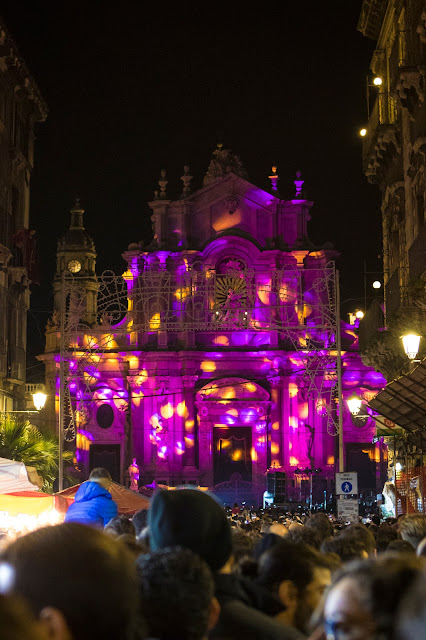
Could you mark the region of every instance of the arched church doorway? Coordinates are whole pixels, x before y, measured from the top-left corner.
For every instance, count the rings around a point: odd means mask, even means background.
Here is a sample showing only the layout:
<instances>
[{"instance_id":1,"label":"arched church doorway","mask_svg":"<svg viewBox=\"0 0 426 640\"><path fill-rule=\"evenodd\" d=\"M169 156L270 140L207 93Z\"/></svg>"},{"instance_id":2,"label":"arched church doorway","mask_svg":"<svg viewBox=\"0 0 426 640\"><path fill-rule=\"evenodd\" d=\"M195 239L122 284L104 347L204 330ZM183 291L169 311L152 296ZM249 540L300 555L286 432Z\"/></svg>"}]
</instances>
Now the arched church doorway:
<instances>
[{"instance_id":1,"label":"arched church doorway","mask_svg":"<svg viewBox=\"0 0 426 640\"><path fill-rule=\"evenodd\" d=\"M199 420L199 431L207 436L200 440L200 467L209 464L212 474L212 482L214 486L228 481L237 474L244 482L258 482L267 469L267 438L270 403L269 393L262 387L252 381L242 378L226 378L213 381L204 386L197 394L196 398Z\"/></svg>"}]
</instances>

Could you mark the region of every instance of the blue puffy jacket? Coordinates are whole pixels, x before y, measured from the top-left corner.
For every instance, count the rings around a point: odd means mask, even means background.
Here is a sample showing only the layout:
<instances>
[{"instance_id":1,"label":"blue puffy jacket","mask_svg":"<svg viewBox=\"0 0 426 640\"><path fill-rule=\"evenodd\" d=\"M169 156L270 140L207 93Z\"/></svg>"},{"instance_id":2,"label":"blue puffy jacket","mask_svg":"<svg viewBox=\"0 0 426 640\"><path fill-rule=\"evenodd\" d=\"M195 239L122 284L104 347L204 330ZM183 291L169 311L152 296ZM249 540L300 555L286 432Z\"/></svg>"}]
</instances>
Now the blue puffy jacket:
<instances>
[{"instance_id":1,"label":"blue puffy jacket","mask_svg":"<svg viewBox=\"0 0 426 640\"><path fill-rule=\"evenodd\" d=\"M75 495L75 501L69 507L65 517L65 522L75 522L97 527L103 527L113 518L117 516L118 510L117 505L108 490L104 489L100 484L90 481L86 481L80 486Z\"/></svg>"}]
</instances>

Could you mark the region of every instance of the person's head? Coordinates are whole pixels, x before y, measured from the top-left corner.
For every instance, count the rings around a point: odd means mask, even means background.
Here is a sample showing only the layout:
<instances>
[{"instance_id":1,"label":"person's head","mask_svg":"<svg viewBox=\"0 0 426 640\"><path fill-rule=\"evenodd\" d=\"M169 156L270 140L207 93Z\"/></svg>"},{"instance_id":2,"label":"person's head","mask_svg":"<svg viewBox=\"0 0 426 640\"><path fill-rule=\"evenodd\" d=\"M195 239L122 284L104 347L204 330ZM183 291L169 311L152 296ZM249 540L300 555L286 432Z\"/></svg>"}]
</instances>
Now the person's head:
<instances>
[{"instance_id":1,"label":"person's head","mask_svg":"<svg viewBox=\"0 0 426 640\"><path fill-rule=\"evenodd\" d=\"M325 554L330 553L337 554L342 562L345 563L357 559L363 559L368 557L367 551L365 549L365 544L358 538L354 536L344 536L340 533L337 535L325 539L321 545L321 552Z\"/></svg>"},{"instance_id":2,"label":"person's head","mask_svg":"<svg viewBox=\"0 0 426 640\"><path fill-rule=\"evenodd\" d=\"M148 522L149 526L150 548L155 551L169 547L178 546L189 549L198 554L210 567L212 571L219 571L227 565L231 557L232 551L231 530L223 508L210 494L199 490L191 489L182 489L174 491L160 491L154 495L149 512Z\"/></svg>"},{"instance_id":3,"label":"person's head","mask_svg":"<svg viewBox=\"0 0 426 640\"><path fill-rule=\"evenodd\" d=\"M426 535L426 515L416 514L403 516L399 521L399 531L403 540L407 541L416 549L418 545Z\"/></svg>"},{"instance_id":4,"label":"person's head","mask_svg":"<svg viewBox=\"0 0 426 640\"><path fill-rule=\"evenodd\" d=\"M147 527L148 519L148 509L141 509L134 514L132 520L134 526L136 531L136 536L139 536L142 532Z\"/></svg>"},{"instance_id":5,"label":"person's head","mask_svg":"<svg viewBox=\"0 0 426 640\"><path fill-rule=\"evenodd\" d=\"M139 557L136 562L139 580L140 610L147 624L149 636L161 640L202 640L218 621L220 607L214 596L214 582L208 566L200 557L188 549L170 548Z\"/></svg>"},{"instance_id":6,"label":"person's head","mask_svg":"<svg viewBox=\"0 0 426 640\"><path fill-rule=\"evenodd\" d=\"M12 586L12 593L24 598L33 612L48 628L51 640L104 640L108 637L123 640L127 639L136 622L138 606L136 573L131 557L124 546L97 529L74 523L65 524L39 529L14 541L3 553L3 559L14 569L14 582Z\"/></svg>"},{"instance_id":7,"label":"person's head","mask_svg":"<svg viewBox=\"0 0 426 640\"><path fill-rule=\"evenodd\" d=\"M416 553L415 550L409 542L399 539L395 539L390 542L387 547L386 551L396 553L407 553L412 554Z\"/></svg>"},{"instance_id":8,"label":"person's head","mask_svg":"<svg viewBox=\"0 0 426 640\"><path fill-rule=\"evenodd\" d=\"M0 636L8 640L48 640L48 636L47 631L41 623L36 619L23 601L14 596L0 595L0 615L1 627Z\"/></svg>"},{"instance_id":9,"label":"person's head","mask_svg":"<svg viewBox=\"0 0 426 640\"><path fill-rule=\"evenodd\" d=\"M376 535L376 540L377 552L382 552L387 550L390 543L393 541L397 540L398 536L397 532L390 525L386 524L382 524L378 529Z\"/></svg>"},{"instance_id":10,"label":"person's head","mask_svg":"<svg viewBox=\"0 0 426 640\"><path fill-rule=\"evenodd\" d=\"M149 553L149 547L138 541L133 535L129 534L123 534L115 538L117 541L124 545L134 558L137 558L139 555Z\"/></svg>"},{"instance_id":11,"label":"person's head","mask_svg":"<svg viewBox=\"0 0 426 640\"><path fill-rule=\"evenodd\" d=\"M110 474L108 470L104 468L98 467L92 470L89 476L89 481L97 483L107 490L109 490L112 483L112 479Z\"/></svg>"},{"instance_id":12,"label":"person's head","mask_svg":"<svg viewBox=\"0 0 426 640\"><path fill-rule=\"evenodd\" d=\"M374 514L371 518L371 522L375 525L379 527L380 525L380 517L376 514Z\"/></svg>"},{"instance_id":13,"label":"person's head","mask_svg":"<svg viewBox=\"0 0 426 640\"><path fill-rule=\"evenodd\" d=\"M135 527L133 523L128 517L124 515L113 517L104 528L105 533L117 537L125 534L131 536L136 537L136 532Z\"/></svg>"},{"instance_id":14,"label":"person's head","mask_svg":"<svg viewBox=\"0 0 426 640\"><path fill-rule=\"evenodd\" d=\"M396 636L398 640L418 640L424 637L426 628L426 575L424 572L411 587L401 603L398 613L397 628Z\"/></svg>"},{"instance_id":15,"label":"person's head","mask_svg":"<svg viewBox=\"0 0 426 640\"><path fill-rule=\"evenodd\" d=\"M297 544L307 544L315 549L319 550L321 542L320 537L317 532L314 528L308 528L304 526L299 526L290 530L286 539L290 542Z\"/></svg>"},{"instance_id":16,"label":"person's head","mask_svg":"<svg viewBox=\"0 0 426 640\"><path fill-rule=\"evenodd\" d=\"M306 545L289 543L286 539L277 544L262 555L259 562L259 584L267 588L279 599L286 609L285 614L286 622L302 631L306 631L312 614L320 602L324 592L331 582L331 572L327 562L323 560L320 554Z\"/></svg>"},{"instance_id":17,"label":"person's head","mask_svg":"<svg viewBox=\"0 0 426 640\"><path fill-rule=\"evenodd\" d=\"M325 631L328 640L395 640L395 620L399 604L404 596L424 569L422 562L413 555L394 555L386 552L377 558L370 558L349 565L337 575L331 588L327 594L324 607Z\"/></svg>"},{"instance_id":18,"label":"person's head","mask_svg":"<svg viewBox=\"0 0 426 640\"><path fill-rule=\"evenodd\" d=\"M253 548L253 544L252 540L248 534L240 530L236 530L232 532L232 536L233 560L236 565L241 559L252 555Z\"/></svg>"},{"instance_id":19,"label":"person's head","mask_svg":"<svg viewBox=\"0 0 426 640\"><path fill-rule=\"evenodd\" d=\"M324 513L318 513L309 517L306 521L304 526L308 529L313 529L316 533L320 539L320 544L328 537L333 535L333 526L328 516Z\"/></svg>"},{"instance_id":20,"label":"person's head","mask_svg":"<svg viewBox=\"0 0 426 640\"><path fill-rule=\"evenodd\" d=\"M355 524L346 527L338 534L346 539L352 539L356 541L363 546L363 548L368 556L375 554L376 548L376 542L373 534L369 530L368 528L361 524Z\"/></svg>"}]
</instances>

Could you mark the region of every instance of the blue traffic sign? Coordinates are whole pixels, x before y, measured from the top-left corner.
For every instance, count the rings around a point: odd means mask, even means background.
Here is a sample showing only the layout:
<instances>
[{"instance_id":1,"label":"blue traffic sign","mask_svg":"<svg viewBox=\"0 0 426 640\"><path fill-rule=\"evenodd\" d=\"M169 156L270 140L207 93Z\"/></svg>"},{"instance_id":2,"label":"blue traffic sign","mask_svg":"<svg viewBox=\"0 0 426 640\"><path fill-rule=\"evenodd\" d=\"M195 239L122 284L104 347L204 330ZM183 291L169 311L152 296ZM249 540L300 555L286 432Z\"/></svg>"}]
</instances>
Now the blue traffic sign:
<instances>
[{"instance_id":1,"label":"blue traffic sign","mask_svg":"<svg viewBox=\"0 0 426 640\"><path fill-rule=\"evenodd\" d=\"M352 492L352 484L349 482L347 481L342 484L342 489L343 493L351 494Z\"/></svg>"}]
</instances>

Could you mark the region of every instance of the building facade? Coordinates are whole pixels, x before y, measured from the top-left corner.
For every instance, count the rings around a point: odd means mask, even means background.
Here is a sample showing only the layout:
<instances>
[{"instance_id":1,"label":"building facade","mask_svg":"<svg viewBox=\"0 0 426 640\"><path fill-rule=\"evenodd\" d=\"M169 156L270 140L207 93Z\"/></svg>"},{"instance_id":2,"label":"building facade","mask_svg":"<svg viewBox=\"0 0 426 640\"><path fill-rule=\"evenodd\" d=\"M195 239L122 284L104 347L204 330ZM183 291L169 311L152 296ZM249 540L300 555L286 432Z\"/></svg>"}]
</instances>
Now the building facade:
<instances>
[{"instance_id":1,"label":"building facade","mask_svg":"<svg viewBox=\"0 0 426 640\"><path fill-rule=\"evenodd\" d=\"M383 261L385 301L383 317L377 303L368 310L360 327L360 344L364 362L382 372L389 382L385 390L371 402L371 407L387 418L387 424L400 433L399 437L392 436L387 439L394 453L390 471L398 513L426 511L426 482L423 436L426 424L424 361L415 368L410 368L402 348L401 335L414 332L421 336L419 359L426 357L426 226L425 222L426 182L426 72L426 3L422 0L364 0L358 27L362 34L377 42L367 81L368 120L363 145L363 168L369 181L377 184L382 196Z\"/></svg>"},{"instance_id":2,"label":"building facade","mask_svg":"<svg viewBox=\"0 0 426 640\"><path fill-rule=\"evenodd\" d=\"M58 244L54 313L47 327L45 361L47 385L56 391L49 404L70 447L76 448L77 463L85 477L93 466L107 466L117 480L124 481L127 466L136 457L142 484L194 484L225 492L232 486L257 503L266 488L267 473L282 474L279 492L283 499L304 502L310 498L319 503L329 498L338 460L338 411L342 411L346 467L363 469L365 490L375 495L382 480L380 471L386 452L381 443L372 444L376 424L367 412L355 419L338 401L338 367L341 363L344 400L356 389L366 403L384 385L384 378L361 363L354 326L339 322L336 315L336 281L333 250L313 249L306 234L313 204L305 195L300 174L294 180L294 196L282 199L277 188L278 176L274 167L269 191L250 183L237 156L219 146L214 152L201 187L192 192L189 168L185 167L180 198L168 199L166 174L163 170L151 208L154 240L147 246L132 243L123 255L128 267L122 276L96 273L96 254L93 241L84 229L83 212L78 202L71 211L71 226ZM338 333L340 329L343 348L342 362L338 361Z\"/></svg>"},{"instance_id":3,"label":"building facade","mask_svg":"<svg viewBox=\"0 0 426 640\"><path fill-rule=\"evenodd\" d=\"M426 257L426 227L425 223L426 193L426 104L425 100L426 30L426 6L423 0L364 0L358 27L363 34L377 42L376 49L373 55L367 80L368 121L366 127L367 132L363 140L363 168L369 181L377 184L382 194L383 259L386 324L388 331L378 337L374 321L363 346L371 360L389 379L399 372L404 361L397 346L400 335L408 330L421 332L425 325L426 297L425 293ZM381 84L375 86L373 78L380 78Z\"/></svg>"},{"instance_id":4,"label":"building facade","mask_svg":"<svg viewBox=\"0 0 426 640\"><path fill-rule=\"evenodd\" d=\"M35 278L36 263L34 249L34 233L30 229L29 215L30 207L30 178L34 160L34 134L35 124L46 119L47 109L39 91L4 24L0 20L0 306L0 411L24 410L25 393L27 313L30 296L29 285Z\"/></svg>"}]
</instances>

